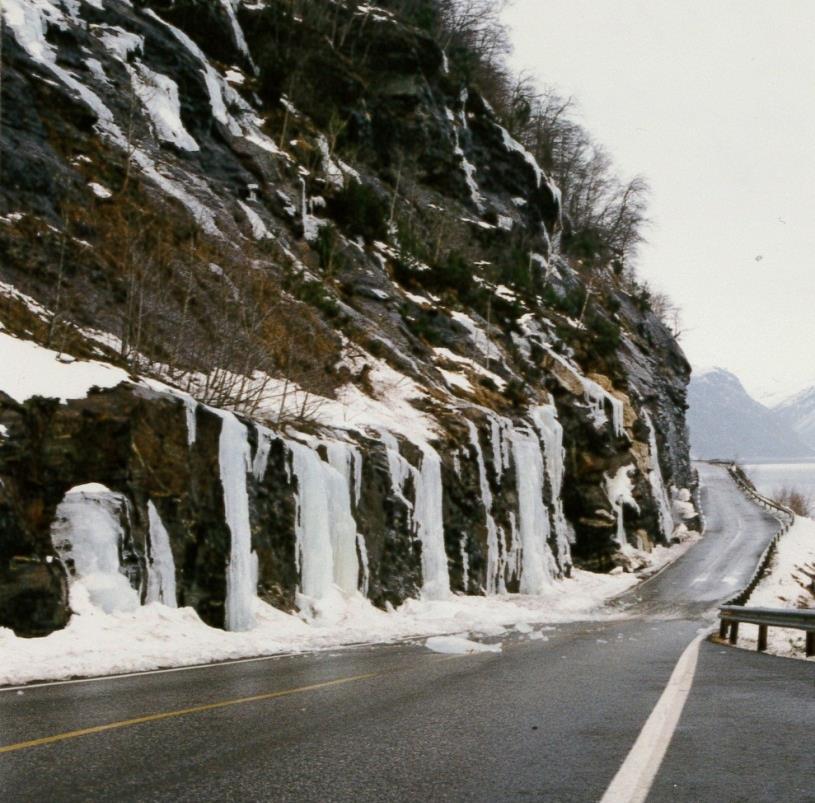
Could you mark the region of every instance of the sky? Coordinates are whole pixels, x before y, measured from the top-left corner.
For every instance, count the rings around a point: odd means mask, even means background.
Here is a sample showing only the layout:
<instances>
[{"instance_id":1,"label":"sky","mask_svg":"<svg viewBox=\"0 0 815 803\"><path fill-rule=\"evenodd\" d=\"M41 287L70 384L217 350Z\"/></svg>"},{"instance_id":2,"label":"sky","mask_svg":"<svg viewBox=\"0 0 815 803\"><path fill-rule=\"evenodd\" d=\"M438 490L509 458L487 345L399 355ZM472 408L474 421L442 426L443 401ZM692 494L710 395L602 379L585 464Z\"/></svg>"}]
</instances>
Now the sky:
<instances>
[{"instance_id":1,"label":"sky","mask_svg":"<svg viewBox=\"0 0 815 803\"><path fill-rule=\"evenodd\" d=\"M578 118L609 152L624 179L642 173L651 185L650 226L640 258L639 274L681 307L684 332L680 342L694 367L718 365L735 373L754 396L769 402L815 383L815 1L803 0L515 0L506 14L515 49L511 63L578 101Z\"/></svg>"}]
</instances>

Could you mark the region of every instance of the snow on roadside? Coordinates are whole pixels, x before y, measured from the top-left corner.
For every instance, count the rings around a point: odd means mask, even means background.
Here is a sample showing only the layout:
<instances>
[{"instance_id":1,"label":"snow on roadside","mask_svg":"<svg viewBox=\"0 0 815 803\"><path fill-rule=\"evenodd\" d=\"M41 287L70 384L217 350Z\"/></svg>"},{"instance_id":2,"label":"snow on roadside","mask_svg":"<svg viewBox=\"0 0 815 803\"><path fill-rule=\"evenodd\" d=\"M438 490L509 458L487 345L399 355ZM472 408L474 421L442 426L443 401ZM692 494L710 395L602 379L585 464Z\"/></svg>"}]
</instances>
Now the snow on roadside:
<instances>
[{"instance_id":1,"label":"snow on roadside","mask_svg":"<svg viewBox=\"0 0 815 803\"><path fill-rule=\"evenodd\" d=\"M70 600L74 614L66 628L41 638L17 638L11 630L0 628L0 685L113 674L190 665L257 656L328 649L361 642L390 643L398 640L466 633L475 637L497 637L512 629L522 633L526 625L551 624L622 616L600 610L604 602L638 582L634 575L613 576L576 571L573 578L559 581L539 596L505 595L496 597L454 596L444 601L408 600L396 610L380 611L359 594L342 595L345 610L326 625L275 609L259 600L253 601L256 627L246 632L228 632L205 625L191 607L173 609L156 602L132 610L106 614L91 603L89 591L80 579L71 585Z\"/></svg>"},{"instance_id":2,"label":"snow on roadside","mask_svg":"<svg viewBox=\"0 0 815 803\"><path fill-rule=\"evenodd\" d=\"M761 580L747 603L748 607L794 608L815 608L815 520L796 516L793 526L779 541L777 550L772 560L769 574ZM805 635L803 631L770 627L768 631L768 652L781 656L804 658L804 645ZM757 641L757 626L742 624L739 628L739 646L755 650Z\"/></svg>"}]
</instances>

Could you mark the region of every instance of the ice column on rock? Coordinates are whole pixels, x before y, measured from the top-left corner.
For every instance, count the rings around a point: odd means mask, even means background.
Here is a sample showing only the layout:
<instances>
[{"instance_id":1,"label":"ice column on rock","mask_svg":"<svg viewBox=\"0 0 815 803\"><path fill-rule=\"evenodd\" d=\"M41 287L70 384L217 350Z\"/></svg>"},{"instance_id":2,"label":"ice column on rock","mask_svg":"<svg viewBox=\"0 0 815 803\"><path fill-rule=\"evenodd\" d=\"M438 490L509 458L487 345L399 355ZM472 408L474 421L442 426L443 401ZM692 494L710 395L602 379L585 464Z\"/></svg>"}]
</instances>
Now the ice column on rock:
<instances>
[{"instance_id":1,"label":"ice column on rock","mask_svg":"<svg viewBox=\"0 0 815 803\"><path fill-rule=\"evenodd\" d=\"M57 507L51 534L52 543L64 565L73 567L72 575L87 589L91 603L108 613L135 610L139 605L139 595L121 571L120 550L124 537L122 518L125 502L124 497L99 484L89 484L71 489Z\"/></svg>"},{"instance_id":2,"label":"ice column on rock","mask_svg":"<svg viewBox=\"0 0 815 803\"><path fill-rule=\"evenodd\" d=\"M296 441L288 441L298 488L296 498L296 559L301 581L300 591L306 597L319 600L329 595L335 585L350 595L358 590L359 566L357 554L358 535L351 508L351 489L342 474L321 459L313 449Z\"/></svg>"},{"instance_id":3,"label":"ice column on rock","mask_svg":"<svg viewBox=\"0 0 815 803\"><path fill-rule=\"evenodd\" d=\"M258 563L256 553L252 551L247 476L251 469L251 455L246 427L230 412L213 410L223 419L219 442L219 457L221 481L223 489L226 522L231 535L229 560L226 573L227 587L225 607L225 629L232 631L249 630L255 626L253 604L256 596L258 576Z\"/></svg>"},{"instance_id":4,"label":"ice column on rock","mask_svg":"<svg viewBox=\"0 0 815 803\"><path fill-rule=\"evenodd\" d=\"M629 465L620 467L612 478L606 474L604 478L605 492L616 518L616 531L615 536L618 546L622 549L628 545L624 524L624 507L627 505L639 513L640 507L633 497L633 486L630 474L635 470L633 466Z\"/></svg>"},{"instance_id":5,"label":"ice column on rock","mask_svg":"<svg viewBox=\"0 0 815 803\"><path fill-rule=\"evenodd\" d=\"M504 470L509 468L511 464L511 450L512 446L511 433L514 428L512 422L507 419L490 412L488 414L491 430L491 441L493 457L493 466L497 479L500 480Z\"/></svg>"},{"instance_id":6,"label":"ice column on rock","mask_svg":"<svg viewBox=\"0 0 815 803\"><path fill-rule=\"evenodd\" d=\"M417 534L422 546L421 552L423 581L422 596L429 600L441 600L449 597L450 589L448 565L444 541L443 514L443 491L441 473L441 461L437 452L426 443L417 444L422 451L422 460L416 484L416 496L414 515Z\"/></svg>"},{"instance_id":7,"label":"ice column on rock","mask_svg":"<svg viewBox=\"0 0 815 803\"><path fill-rule=\"evenodd\" d=\"M297 442L289 441L288 446L292 455L293 471L297 481L295 532L297 541L295 554L296 566L300 576L300 592L308 597L319 598L328 593L333 582L333 553L330 531L330 516L321 460L311 448Z\"/></svg>"},{"instance_id":8,"label":"ice column on rock","mask_svg":"<svg viewBox=\"0 0 815 803\"><path fill-rule=\"evenodd\" d=\"M615 397L594 381L580 375L580 380L583 386L585 396L590 409L592 418L597 426L605 425L608 419L605 410L605 404L608 403L612 412L612 428L616 437L622 437L624 433L623 412L623 402Z\"/></svg>"},{"instance_id":9,"label":"ice column on rock","mask_svg":"<svg viewBox=\"0 0 815 803\"><path fill-rule=\"evenodd\" d=\"M356 507L360 503L362 484L362 469L363 461L362 454L357 447L344 442L332 441L327 444L326 448L330 466L342 478L344 485L343 495L347 500L347 505L340 503L343 511L339 514L344 521L354 522L354 536L362 571L361 592L366 596L369 583L369 569L367 549L363 534L357 531L355 522L351 514L352 507ZM356 558L353 563L349 560L351 551L348 547L348 538L339 538L333 539L335 546L335 574L337 578L337 585L348 591L356 590L359 578L359 566ZM336 544L343 544L343 549L338 551ZM353 582L349 577L353 570Z\"/></svg>"},{"instance_id":10,"label":"ice column on rock","mask_svg":"<svg viewBox=\"0 0 815 803\"><path fill-rule=\"evenodd\" d=\"M252 464L252 473L256 482L262 482L266 473L273 435L269 430L262 426L256 424L257 446L255 455Z\"/></svg>"},{"instance_id":11,"label":"ice column on rock","mask_svg":"<svg viewBox=\"0 0 815 803\"><path fill-rule=\"evenodd\" d=\"M473 203L480 212L484 210L484 200L475 177L476 169L474 165L468 161L460 143L459 129L456 123L456 117L448 107L446 113L447 119L451 122L454 142L454 153L461 161L465 178ZM461 94L462 111L458 118L462 129L467 130L466 105L468 97L466 88Z\"/></svg>"},{"instance_id":12,"label":"ice column on rock","mask_svg":"<svg viewBox=\"0 0 815 803\"><path fill-rule=\"evenodd\" d=\"M526 594L540 594L550 583L558 570L548 542L550 531L549 516L543 501L544 485L544 463L540 442L536 434L527 430L517 429L512 434L513 455L515 460L519 519L519 536L521 551L521 572L520 591Z\"/></svg>"},{"instance_id":13,"label":"ice column on rock","mask_svg":"<svg viewBox=\"0 0 815 803\"><path fill-rule=\"evenodd\" d=\"M670 539L673 532L673 520L671 504L663 479L660 467L656 434L649 411L643 410L643 417L649 432L649 470L648 475L654 501L658 510L660 530L665 539Z\"/></svg>"},{"instance_id":14,"label":"ice column on rock","mask_svg":"<svg viewBox=\"0 0 815 803\"><path fill-rule=\"evenodd\" d=\"M221 0L221 4L225 11L229 20L235 45L244 56L252 63L248 46L246 42L244 34L238 20L233 4L233 0Z\"/></svg>"},{"instance_id":15,"label":"ice column on rock","mask_svg":"<svg viewBox=\"0 0 815 803\"><path fill-rule=\"evenodd\" d=\"M175 566L168 533L153 502L148 500L149 550L149 561L147 569L147 578L146 603L160 602L169 607L177 608Z\"/></svg>"},{"instance_id":16,"label":"ice column on rock","mask_svg":"<svg viewBox=\"0 0 815 803\"><path fill-rule=\"evenodd\" d=\"M398 441L389 431L381 430L379 434L386 451L394 496L404 503L412 517L412 525L422 546L421 555L423 584L422 593L424 598L432 600L445 599L450 594L449 574L444 542L443 513L443 491L441 475L441 461L436 451L424 441L415 443L423 455L419 470L414 467L400 454ZM415 491L415 501L412 505L405 495L405 486L409 478L413 479Z\"/></svg>"},{"instance_id":17,"label":"ice column on rock","mask_svg":"<svg viewBox=\"0 0 815 803\"><path fill-rule=\"evenodd\" d=\"M469 555L467 549L467 538L466 534L463 534L460 539L460 556L462 561L463 587L466 593L469 586Z\"/></svg>"},{"instance_id":18,"label":"ice column on rock","mask_svg":"<svg viewBox=\"0 0 815 803\"><path fill-rule=\"evenodd\" d=\"M418 471L400 454L398 441L391 433L385 430L379 430L380 439L386 450L388 465L394 496L406 506L410 519L409 523L412 522L413 510L413 505L405 495L405 487L408 479L413 477L415 485L418 481Z\"/></svg>"},{"instance_id":19,"label":"ice column on rock","mask_svg":"<svg viewBox=\"0 0 815 803\"><path fill-rule=\"evenodd\" d=\"M553 403L532 409L532 418L544 443L546 475L548 479L552 502L552 519L554 527L558 552L557 557L561 568L571 565L571 545L574 540L573 532L567 521L563 510L562 491L563 484L565 451L563 447L563 429L557 417L557 410Z\"/></svg>"},{"instance_id":20,"label":"ice column on rock","mask_svg":"<svg viewBox=\"0 0 815 803\"><path fill-rule=\"evenodd\" d=\"M493 515L493 497L488 479L477 428L473 422L465 419L469 434L471 444L475 450L479 479L481 498L485 511L487 534L487 551L486 588L487 594L494 594L498 592L501 572L498 534L498 530Z\"/></svg>"},{"instance_id":21,"label":"ice column on rock","mask_svg":"<svg viewBox=\"0 0 815 803\"><path fill-rule=\"evenodd\" d=\"M599 429L607 424L608 420L605 408L607 402L611 408L612 414L612 427L615 435L622 438L625 434L624 425L624 406L622 402L596 382L583 375L576 364L559 354L547 344L540 342L541 346L547 354L576 378L582 386L586 402L589 408L590 416L595 426Z\"/></svg>"}]
</instances>

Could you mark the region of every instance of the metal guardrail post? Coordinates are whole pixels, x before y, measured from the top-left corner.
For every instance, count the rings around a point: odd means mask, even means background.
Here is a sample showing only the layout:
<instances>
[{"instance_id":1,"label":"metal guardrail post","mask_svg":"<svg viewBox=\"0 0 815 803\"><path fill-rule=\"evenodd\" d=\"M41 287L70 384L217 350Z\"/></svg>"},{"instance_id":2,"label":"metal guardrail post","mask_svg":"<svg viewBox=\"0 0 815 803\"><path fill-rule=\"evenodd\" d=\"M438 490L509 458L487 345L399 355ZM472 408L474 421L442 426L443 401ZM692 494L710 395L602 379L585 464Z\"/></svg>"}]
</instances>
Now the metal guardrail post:
<instances>
[{"instance_id":1,"label":"metal guardrail post","mask_svg":"<svg viewBox=\"0 0 815 803\"><path fill-rule=\"evenodd\" d=\"M768 643L768 625L758 625L758 632L757 651L763 652L767 651Z\"/></svg>"}]
</instances>

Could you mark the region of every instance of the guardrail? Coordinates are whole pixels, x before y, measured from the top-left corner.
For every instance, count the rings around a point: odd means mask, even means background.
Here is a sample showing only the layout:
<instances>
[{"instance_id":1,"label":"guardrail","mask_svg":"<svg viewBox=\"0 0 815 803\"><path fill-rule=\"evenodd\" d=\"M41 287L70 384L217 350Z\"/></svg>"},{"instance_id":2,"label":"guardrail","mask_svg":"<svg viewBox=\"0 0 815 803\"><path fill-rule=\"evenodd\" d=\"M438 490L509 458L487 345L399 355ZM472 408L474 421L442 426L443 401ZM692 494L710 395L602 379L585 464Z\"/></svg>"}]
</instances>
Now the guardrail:
<instances>
[{"instance_id":1,"label":"guardrail","mask_svg":"<svg viewBox=\"0 0 815 803\"><path fill-rule=\"evenodd\" d=\"M815 656L815 610L745 607L746 603L766 571L781 537L788 532L795 519L795 515L792 510L760 494L734 464L729 464L728 471L739 488L753 501L773 514L781 524L781 528L766 547L749 582L742 590L720 607L720 625L719 636L733 644L737 643L739 623L758 625L757 651L766 651L769 626L801 630L805 632L805 653L807 657Z\"/></svg>"},{"instance_id":2,"label":"guardrail","mask_svg":"<svg viewBox=\"0 0 815 803\"><path fill-rule=\"evenodd\" d=\"M727 469L737 486L755 503L772 513L779 521L781 527L771 540L762 554L751 578L745 587L725 602L725 605L734 606L744 605L752 594L761 579L764 575L776 550L778 542L783 535L787 533L795 518L793 511L761 494L749 483L735 464L728 464Z\"/></svg>"},{"instance_id":3,"label":"guardrail","mask_svg":"<svg viewBox=\"0 0 815 803\"><path fill-rule=\"evenodd\" d=\"M738 636L739 623L758 625L758 651L766 651L768 627L780 627L805 631L805 653L807 657L815 656L815 610L780 609L770 608L751 608L733 605L725 605L720 608L720 628L719 635L721 639L727 638L731 644L736 644Z\"/></svg>"}]
</instances>

